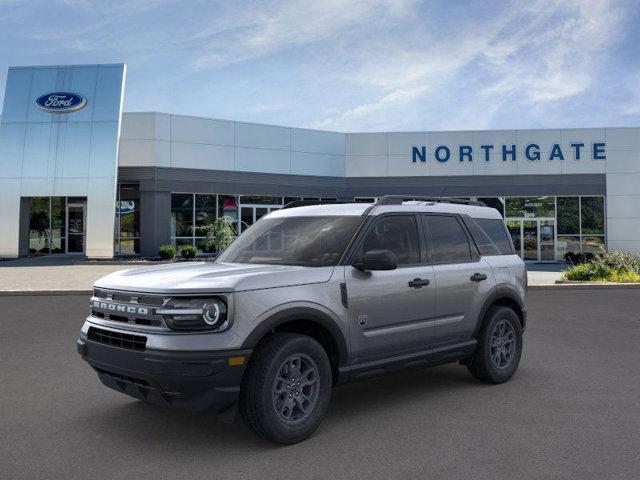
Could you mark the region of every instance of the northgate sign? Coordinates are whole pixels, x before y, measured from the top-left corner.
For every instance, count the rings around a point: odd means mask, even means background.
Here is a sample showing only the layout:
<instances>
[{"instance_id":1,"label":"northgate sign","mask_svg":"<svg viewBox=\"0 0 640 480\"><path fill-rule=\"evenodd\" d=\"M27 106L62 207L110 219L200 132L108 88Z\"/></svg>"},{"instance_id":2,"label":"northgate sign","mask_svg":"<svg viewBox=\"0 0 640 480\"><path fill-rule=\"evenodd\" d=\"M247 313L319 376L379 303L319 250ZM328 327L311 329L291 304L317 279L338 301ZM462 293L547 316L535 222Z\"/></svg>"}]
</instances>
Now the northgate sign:
<instances>
[{"instance_id":1,"label":"northgate sign","mask_svg":"<svg viewBox=\"0 0 640 480\"><path fill-rule=\"evenodd\" d=\"M606 144L602 142L594 142L588 147L583 143L570 143L568 152L563 150L560 144L556 143L552 144L546 157L549 160L565 160L566 156L577 161L589 156L592 160L606 160ZM499 149L489 144L480 146L481 152L475 152L480 159L489 161L494 150L501 152L501 161L518 161L518 155L522 154L527 161L540 161L542 157L540 144L532 143L526 145L522 151L518 151L516 145L501 145ZM457 158L460 162L473 161L474 157L473 147L469 145L461 145L456 149L443 145L438 145L433 152L433 158L439 162L447 162L457 153ZM421 162L425 163L427 159L427 146L412 146L412 159L413 163Z\"/></svg>"}]
</instances>

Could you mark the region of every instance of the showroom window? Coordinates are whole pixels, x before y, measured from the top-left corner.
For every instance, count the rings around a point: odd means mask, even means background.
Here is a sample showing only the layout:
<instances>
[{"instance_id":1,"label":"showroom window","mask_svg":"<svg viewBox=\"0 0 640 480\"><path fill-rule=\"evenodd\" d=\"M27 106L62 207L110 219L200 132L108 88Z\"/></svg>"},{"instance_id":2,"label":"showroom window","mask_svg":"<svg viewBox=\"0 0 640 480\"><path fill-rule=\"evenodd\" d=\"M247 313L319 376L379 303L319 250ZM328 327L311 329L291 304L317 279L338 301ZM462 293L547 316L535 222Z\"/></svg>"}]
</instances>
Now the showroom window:
<instances>
[{"instance_id":1,"label":"showroom window","mask_svg":"<svg viewBox=\"0 0 640 480\"><path fill-rule=\"evenodd\" d=\"M557 219L558 227L557 245L558 257L562 258L566 253L600 253L605 251L605 214L604 197L596 196L584 196L582 197L557 197Z\"/></svg>"},{"instance_id":2,"label":"showroom window","mask_svg":"<svg viewBox=\"0 0 640 480\"><path fill-rule=\"evenodd\" d=\"M116 255L135 255L140 253L140 198L138 186L132 185L122 184L118 186L115 214L114 245L114 251Z\"/></svg>"},{"instance_id":3,"label":"showroom window","mask_svg":"<svg viewBox=\"0 0 640 480\"><path fill-rule=\"evenodd\" d=\"M555 197L542 196L540 197L507 197L505 201L506 216L518 218L555 218Z\"/></svg>"},{"instance_id":4,"label":"showroom window","mask_svg":"<svg viewBox=\"0 0 640 480\"><path fill-rule=\"evenodd\" d=\"M36 255L49 254L84 253L86 213L86 197L31 197L29 201L29 252Z\"/></svg>"},{"instance_id":5,"label":"showroom window","mask_svg":"<svg viewBox=\"0 0 640 480\"><path fill-rule=\"evenodd\" d=\"M197 228L213 223L216 219L217 203L217 196L212 194L195 194L173 193L171 197L171 238L172 242L178 249L183 246L190 245L196 245L202 251L206 251L204 243L205 235Z\"/></svg>"}]
</instances>

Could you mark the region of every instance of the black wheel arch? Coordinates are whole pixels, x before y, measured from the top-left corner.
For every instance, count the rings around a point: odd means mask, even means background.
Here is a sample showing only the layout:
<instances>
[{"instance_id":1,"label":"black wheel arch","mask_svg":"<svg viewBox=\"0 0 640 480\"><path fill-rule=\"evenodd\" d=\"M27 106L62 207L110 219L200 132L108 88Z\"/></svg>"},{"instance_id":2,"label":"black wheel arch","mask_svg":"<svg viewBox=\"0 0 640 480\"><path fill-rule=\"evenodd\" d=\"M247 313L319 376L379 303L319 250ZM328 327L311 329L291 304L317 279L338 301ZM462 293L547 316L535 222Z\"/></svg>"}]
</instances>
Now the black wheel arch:
<instances>
[{"instance_id":1,"label":"black wheel arch","mask_svg":"<svg viewBox=\"0 0 640 480\"><path fill-rule=\"evenodd\" d=\"M488 296L483 305L478 316L478 320L474 334L474 338L478 333L489 309L495 305L499 305L508 307L515 311L520 321L523 331L525 330L527 318L525 305L521 296L518 292L515 287L507 284L503 284L495 287Z\"/></svg>"},{"instance_id":2,"label":"black wheel arch","mask_svg":"<svg viewBox=\"0 0 640 480\"><path fill-rule=\"evenodd\" d=\"M267 336L273 332L286 332L306 334L318 341L324 348L328 355L331 363L335 381L338 377L339 368L346 363L348 356L347 342L341 330L334 319L324 312L310 307L296 306L277 312L263 320L248 336L243 343L242 348L253 349Z\"/></svg>"}]
</instances>

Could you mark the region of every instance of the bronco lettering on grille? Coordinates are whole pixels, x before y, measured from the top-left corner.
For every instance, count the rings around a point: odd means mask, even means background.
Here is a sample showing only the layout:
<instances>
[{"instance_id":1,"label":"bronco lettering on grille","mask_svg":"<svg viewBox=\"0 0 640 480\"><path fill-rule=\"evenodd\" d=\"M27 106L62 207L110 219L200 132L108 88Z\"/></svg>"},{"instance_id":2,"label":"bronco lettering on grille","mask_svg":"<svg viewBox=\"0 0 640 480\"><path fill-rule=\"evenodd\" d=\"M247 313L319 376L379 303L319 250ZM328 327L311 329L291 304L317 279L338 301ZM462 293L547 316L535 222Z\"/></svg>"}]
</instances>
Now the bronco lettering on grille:
<instances>
[{"instance_id":1,"label":"bronco lettering on grille","mask_svg":"<svg viewBox=\"0 0 640 480\"><path fill-rule=\"evenodd\" d=\"M93 301L92 303L94 308L116 312L143 315L149 315L149 308L145 307L132 306L98 301Z\"/></svg>"}]
</instances>

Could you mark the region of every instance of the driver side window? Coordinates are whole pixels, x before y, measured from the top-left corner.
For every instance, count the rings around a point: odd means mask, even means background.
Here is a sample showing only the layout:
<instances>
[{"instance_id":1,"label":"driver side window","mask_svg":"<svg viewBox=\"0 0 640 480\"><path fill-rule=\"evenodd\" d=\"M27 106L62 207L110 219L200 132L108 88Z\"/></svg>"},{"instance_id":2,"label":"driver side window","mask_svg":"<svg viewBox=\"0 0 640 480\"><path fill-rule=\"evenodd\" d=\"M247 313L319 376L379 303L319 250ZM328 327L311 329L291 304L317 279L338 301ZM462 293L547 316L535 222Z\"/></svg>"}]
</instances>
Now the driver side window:
<instances>
[{"instance_id":1,"label":"driver side window","mask_svg":"<svg viewBox=\"0 0 640 480\"><path fill-rule=\"evenodd\" d=\"M411 215L391 215L377 219L367 233L365 237L361 254L371 250L388 250L394 253L398 259L398 265L408 265L420 263L420 255L417 225L415 216Z\"/></svg>"}]
</instances>

